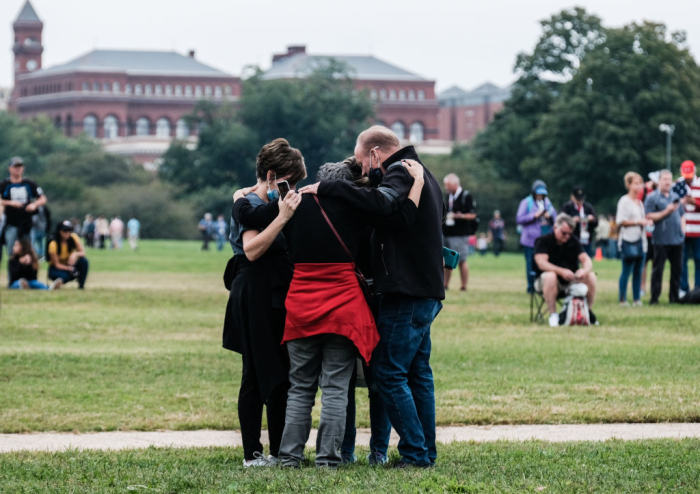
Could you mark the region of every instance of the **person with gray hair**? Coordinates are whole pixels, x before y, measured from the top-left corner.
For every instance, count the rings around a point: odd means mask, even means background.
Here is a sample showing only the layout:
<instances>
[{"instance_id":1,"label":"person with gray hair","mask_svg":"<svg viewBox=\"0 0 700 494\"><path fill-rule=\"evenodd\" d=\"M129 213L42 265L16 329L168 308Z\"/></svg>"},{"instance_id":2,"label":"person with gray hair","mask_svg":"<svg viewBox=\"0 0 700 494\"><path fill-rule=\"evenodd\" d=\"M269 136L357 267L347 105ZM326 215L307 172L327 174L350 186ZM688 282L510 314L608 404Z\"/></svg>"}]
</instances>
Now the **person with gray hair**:
<instances>
[{"instance_id":1,"label":"person with gray hair","mask_svg":"<svg viewBox=\"0 0 700 494\"><path fill-rule=\"evenodd\" d=\"M476 209L476 204L469 191L465 190L461 187L459 177L453 172L444 177L444 186L446 193L444 200L447 211L446 220L443 226L443 246L455 251L460 254L459 266L461 281L460 291L467 291L469 272L467 261L469 250L469 237L475 234L478 227ZM444 287L448 289L452 270L444 269Z\"/></svg>"},{"instance_id":2,"label":"person with gray hair","mask_svg":"<svg viewBox=\"0 0 700 494\"><path fill-rule=\"evenodd\" d=\"M592 270L592 262L579 240L573 235L576 224L572 217L564 213L560 213L557 217L555 222L554 231L538 238L535 244L535 271L536 275L535 290L542 293L550 313L549 325L556 328L559 324L559 316L556 306L556 302L559 294L565 292L572 283L582 283L588 286L587 302L592 309L596 293L597 279Z\"/></svg>"},{"instance_id":3,"label":"person with gray hair","mask_svg":"<svg viewBox=\"0 0 700 494\"><path fill-rule=\"evenodd\" d=\"M685 237L685 226L684 208L680 207L680 197L672 190L673 176L671 170L661 170L659 177L659 181L657 190L648 195L644 203L646 218L654 222L653 239L655 249L652 268L650 305L658 304L662 289L664 267L667 259L671 265L671 273L669 297L669 303L678 303L682 268L683 245Z\"/></svg>"}]
</instances>

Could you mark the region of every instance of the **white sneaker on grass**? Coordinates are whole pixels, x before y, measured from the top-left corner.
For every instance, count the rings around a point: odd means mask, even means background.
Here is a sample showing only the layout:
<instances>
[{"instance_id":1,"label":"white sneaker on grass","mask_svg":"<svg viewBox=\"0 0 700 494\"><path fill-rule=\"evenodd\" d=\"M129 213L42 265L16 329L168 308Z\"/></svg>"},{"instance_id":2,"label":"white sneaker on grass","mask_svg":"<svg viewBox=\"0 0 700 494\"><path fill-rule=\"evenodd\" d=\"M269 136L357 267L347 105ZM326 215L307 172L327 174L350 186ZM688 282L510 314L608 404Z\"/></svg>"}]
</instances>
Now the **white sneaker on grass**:
<instances>
[{"instance_id":1,"label":"white sneaker on grass","mask_svg":"<svg viewBox=\"0 0 700 494\"><path fill-rule=\"evenodd\" d=\"M271 455L268 455L267 459L269 464L274 467L278 466L280 461L279 458Z\"/></svg>"},{"instance_id":2,"label":"white sneaker on grass","mask_svg":"<svg viewBox=\"0 0 700 494\"><path fill-rule=\"evenodd\" d=\"M63 283L63 282L61 278L57 278L52 284L49 288L49 290L56 290L60 289Z\"/></svg>"},{"instance_id":3,"label":"white sneaker on grass","mask_svg":"<svg viewBox=\"0 0 700 494\"><path fill-rule=\"evenodd\" d=\"M255 451L253 460L243 460L243 464L244 468L257 467L269 467L276 466L276 463L273 463L263 454Z\"/></svg>"},{"instance_id":4,"label":"white sneaker on grass","mask_svg":"<svg viewBox=\"0 0 700 494\"><path fill-rule=\"evenodd\" d=\"M551 313L549 319L549 326L552 327L558 327L559 325L559 314L557 313Z\"/></svg>"}]
</instances>

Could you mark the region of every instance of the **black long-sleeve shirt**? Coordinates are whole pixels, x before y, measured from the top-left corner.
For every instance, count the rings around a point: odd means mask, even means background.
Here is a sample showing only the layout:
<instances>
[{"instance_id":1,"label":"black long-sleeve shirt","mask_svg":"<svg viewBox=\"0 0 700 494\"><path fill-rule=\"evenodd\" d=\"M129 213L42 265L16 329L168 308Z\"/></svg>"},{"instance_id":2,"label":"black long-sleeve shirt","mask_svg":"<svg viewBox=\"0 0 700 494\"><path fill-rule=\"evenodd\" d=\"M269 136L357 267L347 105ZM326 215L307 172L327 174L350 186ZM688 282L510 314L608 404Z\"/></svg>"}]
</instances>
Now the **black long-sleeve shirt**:
<instances>
[{"instance_id":1,"label":"black long-sleeve shirt","mask_svg":"<svg viewBox=\"0 0 700 494\"><path fill-rule=\"evenodd\" d=\"M12 257L8 261L8 267L10 283L11 284L20 279L23 278L29 281L36 280L38 272L31 264L29 265L20 263L18 258Z\"/></svg>"},{"instance_id":2,"label":"black long-sleeve shirt","mask_svg":"<svg viewBox=\"0 0 700 494\"><path fill-rule=\"evenodd\" d=\"M321 181L317 194L322 198L332 197L340 199L350 206L373 218L385 217L376 229L372 244L373 248L374 284L377 293L401 295L420 298L445 299L442 247L442 225L444 217L444 208L441 191L438 182L428 169L424 169L424 184L414 221L407 222L395 213L400 212L413 184L413 179L401 164L401 159L412 159L420 161L412 145L400 150L385 161L388 165L381 186L376 189L364 189L344 181Z\"/></svg>"}]
</instances>

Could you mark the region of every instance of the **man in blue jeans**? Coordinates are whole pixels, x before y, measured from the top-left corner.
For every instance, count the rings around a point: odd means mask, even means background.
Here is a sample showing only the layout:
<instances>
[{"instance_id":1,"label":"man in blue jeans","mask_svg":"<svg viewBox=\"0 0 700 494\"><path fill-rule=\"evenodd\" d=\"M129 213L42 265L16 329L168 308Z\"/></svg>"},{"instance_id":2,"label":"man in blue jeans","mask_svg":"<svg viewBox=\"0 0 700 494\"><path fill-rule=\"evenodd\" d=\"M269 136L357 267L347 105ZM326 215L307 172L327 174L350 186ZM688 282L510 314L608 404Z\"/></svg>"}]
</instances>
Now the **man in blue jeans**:
<instances>
[{"instance_id":1,"label":"man in blue jeans","mask_svg":"<svg viewBox=\"0 0 700 494\"><path fill-rule=\"evenodd\" d=\"M375 293L381 294L377 324L381 340L373 354L373 372L379 392L384 400L392 425L400 437L398 448L402 458L397 467L401 468L413 466L423 468L433 466L437 456L435 444L435 406L433 376L429 361L431 350L430 326L442 307L444 288L442 248L442 226L444 210L440 185L428 169L424 170L423 185L419 206L408 209L401 215L391 215L405 202L414 181L401 164L402 160L420 161L412 145L401 149L399 138L390 130L381 126L374 126L359 135L354 155L363 172L377 188L364 189L342 180L326 181L306 187L301 191L342 198L351 206L366 213L376 226L372 248Z\"/></svg>"}]
</instances>

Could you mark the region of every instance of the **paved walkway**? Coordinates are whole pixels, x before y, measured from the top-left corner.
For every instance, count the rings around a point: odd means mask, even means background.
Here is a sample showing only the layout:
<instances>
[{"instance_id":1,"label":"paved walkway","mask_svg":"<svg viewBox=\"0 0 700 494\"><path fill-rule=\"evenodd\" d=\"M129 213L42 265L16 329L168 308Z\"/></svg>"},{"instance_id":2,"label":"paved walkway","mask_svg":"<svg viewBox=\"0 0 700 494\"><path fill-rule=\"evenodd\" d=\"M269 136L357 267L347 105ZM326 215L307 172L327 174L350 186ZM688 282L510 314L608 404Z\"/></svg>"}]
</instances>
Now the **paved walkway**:
<instances>
[{"instance_id":1,"label":"paved walkway","mask_svg":"<svg viewBox=\"0 0 700 494\"><path fill-rule=\"evenodd\" d=\"M438 427L437 440L443 443L458 441L473 441L480 442L506 440L511 441L539 440L556 442L571 441L603 441L611 439L632 440L670 438L700 438L700 423L666 423L662 424L611 424L476 426ZM105 432L78 434L62 433L0 434L0 452L27 450L36 451L61 451L67 448L109 450L144 448L151 446L162 447L179 447L242 446L240 432L233 431L197 430L193 431L129 432ZM369 429L358 429L357 445L369 444ZM317 430L313 430L307 446L314 447ZM393 430L391 442L394 446L399 441Z\"/></svg>"}]
</instances>

